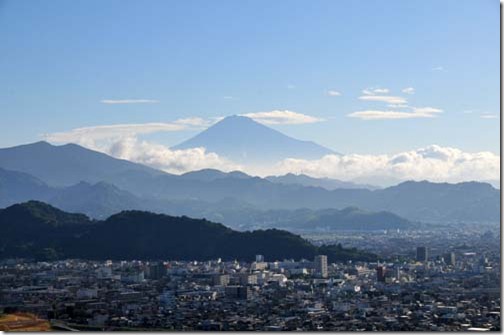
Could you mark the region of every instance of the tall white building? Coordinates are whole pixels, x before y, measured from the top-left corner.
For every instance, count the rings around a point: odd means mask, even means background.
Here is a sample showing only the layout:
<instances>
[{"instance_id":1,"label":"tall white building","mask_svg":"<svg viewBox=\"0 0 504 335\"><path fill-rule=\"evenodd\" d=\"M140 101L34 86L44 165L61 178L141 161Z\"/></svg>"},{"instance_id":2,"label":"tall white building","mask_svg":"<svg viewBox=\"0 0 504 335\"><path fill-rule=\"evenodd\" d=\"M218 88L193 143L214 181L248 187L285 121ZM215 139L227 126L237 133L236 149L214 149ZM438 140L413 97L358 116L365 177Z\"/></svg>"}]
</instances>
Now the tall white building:
<instances>
[{"instance_id":1,"label":"tall white building","mask_svg":"<svg viewBox=\"0 0 504 335\"><path fill-rule=\"evenodd\" d=\"M328 276L328 267L327 256L325 255L317 255L314 260L314 264L315 272L316 275L323 278L327 278Z\"/></svg>"}]
</instances>

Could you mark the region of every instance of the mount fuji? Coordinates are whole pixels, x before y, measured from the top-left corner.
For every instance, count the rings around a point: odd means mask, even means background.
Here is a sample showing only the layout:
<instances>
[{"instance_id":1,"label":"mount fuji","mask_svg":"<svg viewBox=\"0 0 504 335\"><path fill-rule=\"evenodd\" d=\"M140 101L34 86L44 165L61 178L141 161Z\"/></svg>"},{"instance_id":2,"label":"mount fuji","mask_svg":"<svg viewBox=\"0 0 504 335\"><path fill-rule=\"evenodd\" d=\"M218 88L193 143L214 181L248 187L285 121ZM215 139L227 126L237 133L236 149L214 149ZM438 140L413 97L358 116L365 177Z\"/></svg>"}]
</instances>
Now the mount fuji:
<instances>
[{"instance_id":1,"label":"mount fuji","mask_svg":"<svg viewBox=\"0 0 504 335\"><path fill-rule=\"evenodd\" d=\"M317 159L329 154L338 154L332 150L310 141L303 141L285 135L278 131L259 123L248 117L234 115L227 117L190 139L171 148L171 149L178 150L202 147L206 148L207 152L214 152L221 156L241 164L261 164L277 162L287 158L310 159Z\"/></svg>"}]
</instances>

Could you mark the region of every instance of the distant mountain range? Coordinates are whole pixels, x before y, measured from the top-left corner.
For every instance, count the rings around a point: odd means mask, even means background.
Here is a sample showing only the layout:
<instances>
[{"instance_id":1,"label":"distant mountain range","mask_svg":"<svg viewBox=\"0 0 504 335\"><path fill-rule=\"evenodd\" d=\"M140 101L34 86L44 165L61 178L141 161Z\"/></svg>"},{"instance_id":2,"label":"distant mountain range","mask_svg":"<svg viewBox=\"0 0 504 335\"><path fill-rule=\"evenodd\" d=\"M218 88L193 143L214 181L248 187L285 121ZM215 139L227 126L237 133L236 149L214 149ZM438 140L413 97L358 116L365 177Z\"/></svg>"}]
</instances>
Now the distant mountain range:
<instances>
[{"instance_id":1,"label":"distant mountain range","mask_svg":"<svg viewBox=\"0 0 504 335\"><path fill-rule=\"evenodd\" d=\"M249 232L238 232L216 223L184 217L175 217L138 211L127 211L114 215L103 221L93 221L81 214L69 214L41 202L33 201L14 205L0 211L0 258L15 257L35 258L41 260L49 260L62 258L109 259L123 260L142 259L206 260L220 258L227 260L252 260L256 254L262 254L270 261L292 258L297 259L305 258L311 259L318 254L327 254L330 262L352 260L377 260L375 255L354 249L346 249L336 245L317 247L298 236L288 232L274 229Z\"/></svg>"},{"instance_id":2,"label":"distant mountain range","mask_svg":"<svg viewBox=\"0 0 504 335\"><path fill-rule=\"evenodd\" d=\"M285 135L273 129L259 123L247 117L234 115L227 117L190 139L171 148L175 150L202 147L206 148L210 152L214 152L233 161L249 165L269 163L270 164L288 158L318 159L328 154L335 154L335 152L329 149L310 141L302 141Z\"/></svg>"},{"instance_id":3,"label":"distant mountain range","mask_svg":"<svg viewBox=\"0 0 504 335\"><path fill-rule=\"evenodd\" d=\"M366 211L353 207L348 207L341 210L333 209L312 210L306 209L290 210L271 210L261 213L263 220L256 220L256 223L268 224L272 224L276 227L295 231L300 230L304 231L313 230L333 231L340 230L367 230L410 229L416 226L415 224L390 212L372 212Z\"/></svg>"},{"instance_id":4,"label":"distant mountain range","mask_svg":"<svg viewBox=\"0 0 504 335\"><path fill-rule=\"evenodd\" d=\"M282 228L290 230L352 230L407 229L413 226L409 221L387 212L369 212L348 208L342 211L332 209L316 210L305 209L295 210L261 210L249 204L228 198L217 202L208 202L188 199L182 200L164 200L153 198L142 198L104 182L93 184L82 182L72 186L60 188L51 187L35 178L25 174L0 169L0 207L5 207L17 203L32 200L43 201L65 211L83 213L93 218L102 219L124 210L145 210L173 215L185 215L197 218L205 218L223 223L230 227L245 230L267 228Z\"/></svg>"},{"instance_id":5,"label":"distant mountain range","mask_svg":"<svg viewBox=\"0 0 504 335\"><path fill-rule=\"evenodd\" d=\"M234 171L227 173L219 170L213 169L204 169L200 170L188 172L181 175L181 179L192 180L203 181L208 182L224 178L228 178L247 179L252 177L240 171Z\"/></svg>"},{"instance_id":6,"label":"distant mountain range","mask_svg":"<svg viewBox=\"0 0 504 335\"><path fill-rule=\"evenodd\" d=\"M290 173L282 176L268 176L263 178L274 183L290 185L321 187L330 190L343 188L348 189L371 189L369 190L379 189L379 187L367 184L360 184L327 178L315 178L302 174L298 175ZM226 173L215 169L202 169L204 170L193 171L182 174L181 177L188 180L211 181L224 178L231 178L244 179L251 178L253 177L240 171L234 171Z\"/></svg>"},{"instance_id":7,"label":"distant mountain range","mask_svg":"<svg viewBox=\"0 0 504 335\"><path fill-rule=\"evenodd\" d=\"M258 214L271 210L297 210L303 208L315 211L327 209L343 209L347 207L355 207L372 212L388 211L411 221L438 222L458 221L475 222L487 221L500 222L500 191L485 183L469 182L455 184L423 182L405 182L396 186L375 190L352 188L340 188L334 189L318 187L321 182L334 185L338 182L298 176L270 177L266 179L249 176L240 172L225 173L217 170L205 170L188 173L180 176L169 174L137 164L115 158L75 145L54 146L40 142L34 144L0 150L0 205L5 206L18 202L33 199L45 201L67 210L84 212L102 218L124 209L146 209L155 211L218 218L220 222L227 223L238 214L223 209L237 203L240 210L254 211ZM318 186L308 186L310 182Z\"/></svg>"},{"instance_id":8,"label":"distant mountain range","mask_svg":"<svg viewBox=\"0 0 504 335\"><path fill-rule=\"evenodd\" d=\"M365 189L373 190L381 188L376 186L367 184L359 184L352 182L343 181L335 179L325 178L314 178L303 174L297 175L290 173L282 176L269 176L265 178L270 181L275 183L286 184L292 184L306 186L320 187L324 188L328 190L343 189Z\"/></svg>"}]
</instances>

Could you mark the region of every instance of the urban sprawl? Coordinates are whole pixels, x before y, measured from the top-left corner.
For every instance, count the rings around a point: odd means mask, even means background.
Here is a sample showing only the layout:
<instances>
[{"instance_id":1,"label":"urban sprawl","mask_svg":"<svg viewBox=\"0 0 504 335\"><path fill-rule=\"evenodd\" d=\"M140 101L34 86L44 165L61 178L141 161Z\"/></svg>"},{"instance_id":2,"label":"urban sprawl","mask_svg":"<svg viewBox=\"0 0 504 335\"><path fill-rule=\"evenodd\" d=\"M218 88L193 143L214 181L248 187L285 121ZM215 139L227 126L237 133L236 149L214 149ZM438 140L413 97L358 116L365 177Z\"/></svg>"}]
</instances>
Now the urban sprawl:
<instances>
[{"instance_id":1,"label":"urban sprawl","mask_svg":"<svg viewBox=\"0 0 504 335\"><path fill-rule=\"evenodd\" d=\"M473 246L449 247L440 254L439 249L424 245L410 246L410 260L403 256L393 261L328 263L326 255L319 255L312 259L272 261L266 255L257 255L254 262L212 260L208 261L101 261L67 260L48 262L38 262L22 260L5 260L0 263L0 311L5 314L18 312L31 313L50 322L52 329L59 330L290 330L423 330L440 331L463 330L500 330L500 253L489 251L489 245L498 244L498 238L488 233L477 237Z\"/></svg>"}]
</instances>

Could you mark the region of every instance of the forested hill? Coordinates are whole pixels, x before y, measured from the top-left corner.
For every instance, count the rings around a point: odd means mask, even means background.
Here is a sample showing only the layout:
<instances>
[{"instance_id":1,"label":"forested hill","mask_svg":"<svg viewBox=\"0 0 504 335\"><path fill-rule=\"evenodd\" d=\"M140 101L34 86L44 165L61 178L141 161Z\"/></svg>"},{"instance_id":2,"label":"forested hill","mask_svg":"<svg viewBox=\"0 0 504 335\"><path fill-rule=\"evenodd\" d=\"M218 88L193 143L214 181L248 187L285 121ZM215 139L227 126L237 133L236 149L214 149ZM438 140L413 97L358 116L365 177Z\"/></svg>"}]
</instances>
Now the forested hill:
<instances>
[{"instance_id":1,"label":"forested hill","mask_svg":"<svg viewBox=\"0 0 504 335\"><path fill-rule=\"evenodd\" d=\"M13 257L24 257L40 259L78 258L89 259L151 259L204 260L220 258L226 259L253 260L256 254L264 254L267 260L282 260L288 258L298 259L302 258L311 259L319 253L327 254L330 261L363 260L376 260L376 255L354 249L347 249L336 246L317 247L297 235L282 230L272 229L247 232L238 232L217 223L185 217L176 217L140 211L123 211L103 221L93 221L81 214L70 214L41 202L32 201L14 205L0 211L0 228L3 232L0 236L0 258Z\"/></svg>"}]
</instances>

